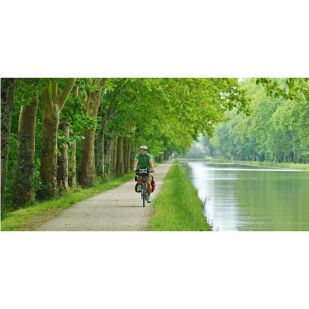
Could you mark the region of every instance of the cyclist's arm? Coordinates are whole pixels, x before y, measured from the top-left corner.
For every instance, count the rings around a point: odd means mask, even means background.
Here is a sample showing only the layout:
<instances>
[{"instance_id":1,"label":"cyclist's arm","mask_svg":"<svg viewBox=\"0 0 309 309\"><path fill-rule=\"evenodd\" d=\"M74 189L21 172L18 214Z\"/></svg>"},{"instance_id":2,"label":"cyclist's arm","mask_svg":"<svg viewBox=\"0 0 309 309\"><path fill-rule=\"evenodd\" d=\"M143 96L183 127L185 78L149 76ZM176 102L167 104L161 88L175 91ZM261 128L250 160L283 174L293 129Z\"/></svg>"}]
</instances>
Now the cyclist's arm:
<instances>
[{"instance_id":1,"label":"cyclist's arm","mask_svg":"<svg viewBox=\"0 0 309 309\"><path fill-rule=\"evenodd\" d=\"M154 172L154 165L152 157L150 160L149 158L149 163L151 167L151 172Z\"/></svg>"},{"instance_id":2,"label":"cyclist's arm","mask_svg":"<svg viewBox=\"0 0 309 309\"><path fill-rule=\"evenodd\" d=\"M137 159L134 159L134 170L136 170L137 169L138 161Z\"/></svg>"}]
</instances>

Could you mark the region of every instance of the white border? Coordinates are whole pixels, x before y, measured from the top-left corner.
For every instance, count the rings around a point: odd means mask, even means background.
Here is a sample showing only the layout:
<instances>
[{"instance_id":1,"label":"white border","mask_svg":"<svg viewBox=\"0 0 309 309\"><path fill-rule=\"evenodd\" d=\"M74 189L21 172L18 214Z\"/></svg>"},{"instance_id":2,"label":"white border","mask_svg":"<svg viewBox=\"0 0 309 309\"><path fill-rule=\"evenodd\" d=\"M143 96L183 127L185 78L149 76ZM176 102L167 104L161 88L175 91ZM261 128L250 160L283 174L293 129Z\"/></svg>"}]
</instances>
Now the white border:
<instances>
[{"instance_id":1,"label":"white border","mask_svg":"<svg viewBox=\"0 0 309 309\"><path fill-rule=\"evenodd\" d=\"M1 30L0 67L0 76L5 77L103 77L253 77L260 76L283 77L308 77L309 72L308 15L308 1L304 0L258 0L218 0L214 1L200 0L155 0L120 0L106 1L102 0L72 1L11 0L2 3L0 24Z\"/></svg>"},{"instance_id":2,"label":"white border","mask_svg":"<svg viewBox=\"0 0 309 309\"><path fill-rule=\"evenodd\" d=\"M307 284L309 273L308 262L309 254L307 233L265 233L261 232L209 233L181 233L114 232L14 233L6 233L1 233L1 304L5 304L4 308L47 308L144 308L198 308L202 307L221 308L255 309L266 308L293 308L308 309Z\"/></svg>"},{"instance_id":3,"label":"white border","mask_svg":"<svg viewBox=\"0 0 309 309\"><path fill-rule=\"evenodd\" d=\"M308 22L308 1L242 0L206 0L106 1L102 0L72 1L11 0L1 3L1 26L0 77L114 77L252 77L256 76L289 77L309 77ZM0 304L2 308L41 308L170 308L278 308L308 308L308 233L139 233L20 233L0 232L1 295Z\"/></svg>"}]
</instances>

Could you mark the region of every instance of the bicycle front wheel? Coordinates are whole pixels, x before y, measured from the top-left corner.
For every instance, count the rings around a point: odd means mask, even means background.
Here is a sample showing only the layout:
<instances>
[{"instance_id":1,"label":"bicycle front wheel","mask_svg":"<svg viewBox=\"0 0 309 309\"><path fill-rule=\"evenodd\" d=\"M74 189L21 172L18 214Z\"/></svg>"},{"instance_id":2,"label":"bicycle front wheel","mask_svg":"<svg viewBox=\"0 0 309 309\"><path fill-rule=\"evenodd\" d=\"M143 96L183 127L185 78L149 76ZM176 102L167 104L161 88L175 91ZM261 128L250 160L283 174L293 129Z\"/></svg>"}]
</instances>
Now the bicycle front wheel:
<instances>
[{"instance_id":1,"label":"bicycle front wheel","mask_svg":"<svg viewBox=\"0 0 309 309\"><path fill-rule=\"evenodd\" d=\"M146 199L146 184L143 182L142 194L143 206L144 207L145 207Z\"/></svg>"}]
</instances>

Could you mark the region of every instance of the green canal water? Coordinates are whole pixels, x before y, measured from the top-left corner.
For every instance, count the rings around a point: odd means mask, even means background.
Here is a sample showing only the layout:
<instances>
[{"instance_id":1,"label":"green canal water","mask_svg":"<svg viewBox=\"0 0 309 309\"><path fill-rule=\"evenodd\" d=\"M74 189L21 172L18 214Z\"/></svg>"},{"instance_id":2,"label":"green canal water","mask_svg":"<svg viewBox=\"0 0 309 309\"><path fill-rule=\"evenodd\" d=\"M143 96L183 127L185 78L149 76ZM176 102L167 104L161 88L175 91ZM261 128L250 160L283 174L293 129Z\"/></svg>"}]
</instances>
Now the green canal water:
<instances>
[{"instance_id":1,"label":"green canal water","mask_svg":"<svg viewBox=\"0 0 309 309\"><path fill-rule=\"evenodd\" d=\"M262 168L245 166L237 164L225 163L214 163L190 161L187 163L189 167L192 182L198 190L199 197L205 202L205 214L209 223L213 228L214 231L218 230L261 231L309 231L309 171L286 169Z\"/></svg>"}]
</instances>

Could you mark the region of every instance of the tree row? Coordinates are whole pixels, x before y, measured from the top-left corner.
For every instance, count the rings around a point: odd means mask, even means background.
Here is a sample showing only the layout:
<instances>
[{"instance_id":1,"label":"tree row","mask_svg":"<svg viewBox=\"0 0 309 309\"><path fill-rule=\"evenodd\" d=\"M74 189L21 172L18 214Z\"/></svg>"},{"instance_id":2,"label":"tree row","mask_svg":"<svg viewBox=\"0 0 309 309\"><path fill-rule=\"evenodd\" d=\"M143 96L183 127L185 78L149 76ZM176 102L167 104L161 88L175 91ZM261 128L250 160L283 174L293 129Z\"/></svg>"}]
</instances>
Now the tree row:
<instances>
[{"instance_id":1,"label":"tree row","mask_svg":"<svg viewBox=\"0 0 309 309\"><path fill-rule=\"evenodd\" d=\"M180 155L186 152L199 134L210 134L217 123L223 119L226 111L236 107L241 110L246 110L246 103L236 79L171 79L113 78L19 79L7 78L1 80L1 105L2 109L1 120L2 170L1 199L7 209L13 209L33 203L37 199L51 199L71 188L92 186L96 179L108 179L132 171L132 162L140 144L147 144L156 161L167 160L172 153Z\"/></svg>"}]
</instances>

